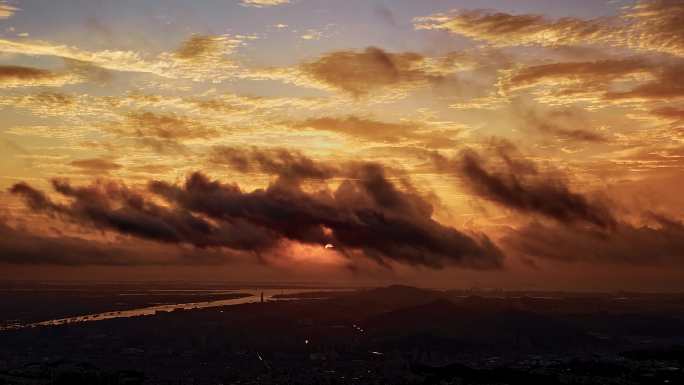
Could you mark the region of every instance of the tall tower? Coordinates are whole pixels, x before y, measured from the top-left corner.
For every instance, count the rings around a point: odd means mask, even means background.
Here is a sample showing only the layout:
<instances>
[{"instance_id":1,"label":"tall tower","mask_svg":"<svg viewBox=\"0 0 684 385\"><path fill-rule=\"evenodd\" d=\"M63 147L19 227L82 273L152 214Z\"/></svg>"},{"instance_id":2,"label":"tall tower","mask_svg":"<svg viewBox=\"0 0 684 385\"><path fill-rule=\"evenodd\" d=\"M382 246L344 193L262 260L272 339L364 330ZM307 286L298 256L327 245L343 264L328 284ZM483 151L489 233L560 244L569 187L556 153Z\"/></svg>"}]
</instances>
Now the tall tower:
<instances>
[{"instance_id":1,"label":"tall tower","mask_svg":"<svg viewBox=\"0 0 684 385\"><path fill-rule=\"evenodd\" d=\"M262 303L264 303L264 295L263 291L261 292L260 301Z\"/></svg>"}]
</instances>

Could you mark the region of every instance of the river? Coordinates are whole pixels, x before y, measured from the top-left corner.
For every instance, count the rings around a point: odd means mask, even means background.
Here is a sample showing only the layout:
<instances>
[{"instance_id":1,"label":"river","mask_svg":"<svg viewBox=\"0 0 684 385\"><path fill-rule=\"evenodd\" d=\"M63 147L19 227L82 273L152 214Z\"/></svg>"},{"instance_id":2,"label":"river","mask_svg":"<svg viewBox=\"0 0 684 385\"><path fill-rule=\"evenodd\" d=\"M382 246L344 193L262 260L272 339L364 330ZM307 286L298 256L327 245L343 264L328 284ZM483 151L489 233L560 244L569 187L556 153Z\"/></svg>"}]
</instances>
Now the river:
<instances>
[{"instance_id":1,"label":"river","mask_svg":"<svg viewBox=\"0 0 684 385\"><path fill-rule=\"evenodd\" d=\"M126 310L87 314L77 316L47 320L38 322L23 324L14 324L0 327L0 330L9 330L38 327L72 324L77 323L101 321L111 319L153 315L159 312L169 312L177 310L185 310L209 308L259 302L263 293L264 301L285 300L293 300L291 299L277 299L273 297L278 294L287 294L313 292L328 291L336 291L336 289L317 289L313 290L291 289L243 289L234 291L234 294L246 294L246 296L237 298L198 302L166 304L157 305Z\"/></svg>"}]
</instances>

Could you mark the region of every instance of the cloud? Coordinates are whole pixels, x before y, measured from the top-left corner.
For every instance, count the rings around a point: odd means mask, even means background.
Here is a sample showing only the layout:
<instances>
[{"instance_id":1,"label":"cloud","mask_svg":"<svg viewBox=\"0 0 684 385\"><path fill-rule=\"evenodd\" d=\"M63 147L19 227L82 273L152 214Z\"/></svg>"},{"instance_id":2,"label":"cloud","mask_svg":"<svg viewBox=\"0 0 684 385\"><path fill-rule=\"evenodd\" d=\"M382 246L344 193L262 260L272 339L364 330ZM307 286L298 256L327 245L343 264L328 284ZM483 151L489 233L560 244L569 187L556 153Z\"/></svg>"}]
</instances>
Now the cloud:
<instances>
[{"instance_id":1,"label":"cloud","mask_svg":"<svg viewBox=\"0 0 684 385\"><path fill-rule=\"evenodd\" d=\"M663 170L670 169L679 170L684 168L684 146L673 140L666 144L662 144L655 146L644 146L638 147L621 155L614 160L616 163L629 165L630 169L635 170L644 171L649 169L654 170Z\"/></svg>"},{"instance_id":2,"label":"cloud","mask_svg":"<svg viewBox=\"0 0 684 385\"><path fill-rule=\"evenodd\" d=\"M188 146L194 142L211 140L219 137L222 133L216 128L221 126L221 122L207 117L201 119L185 115L168 112L135 111L123 113L123 120L119 114L112 121L100 124L103 129L125 139L130 139L140 146L148 148L159 154L170 155L188 155L192 152Z\"/></svg>"},{"instance_id":3,"label":"cloud","mask_svg":"<svg viewBox=\"0 0 684 385\"><path fill-rule=\"evenodd\" d=\"M312 41L319 40L323 38L327 38L333 35L336 24L331 23L317 29L315 28L309 28L301 32L299 36L302 40Z\"/></svg>"},{"instance_id":4,"label":"cloud","mask_svg":"<svg viewBox=\"0 0 684 385\"><path fill-rule=\"evenodd\" d=\"M535 163L523 157L510 142L500 141L494 142L486 157L471 149L462 150L460 158L454 162L436 154L435 161L437 166L443 170L456 172L462 177L466 187L478 196L503 206L523 213L540 215L565 224L587 224L602 229L611 229L616 225L616 221L609 209L600 202L591 200L582 194L573 192L561 177L550 172L542 172Z\"/></svg>"},{"instance_id":5,"label":"cloud","mask_svg":"<svg viewBox=\"0 0 684 385\"><path fill-rule=\"evenodd\" d=\"M60 206L54 203L41 191L35 189L23 182L21 182L12 186L10 193L19 195L23 197L25 202L30 209L37 211L55 212L60 210Z\"/></svg>"},{"instance_id":6,"label":"cloud","mask_svg":"<svg viewBox=\"0 0 684 385\"><path fill-rule=\"evenodd\" d=\"M632 5L624 7L621 13L615 16L588 20L570 17L552 19L536 14L522 14L518 15L484 10L457 10L414 19L416 28L430 30L444 30L476 40L485 41L496 46L524 46L535 45L548 47L570 45L600 44L627 48L640 51L653 51L684 57L684 28L681 22L684 12L684 5L678 0L656 0L654 1L639 1Z\"/></svg>"},{"instance_id":7,"label":"cloud","mask_svg":"<svg viewBox=\"0 0 684 385\"><path fill-rule=\"evenodd\" d=\"M642 223L637 225L618 217L615 211L599 200L573 191L558 173L552 170L542 171L539 165L521 156L513 145L507 142L494 142L491 148L481 153L466 149L456 161L435 154L435 162L440 169L451 170L457 168L466 186L476 195L505 207L527 214L534 214L554 221L539 221L535 219L519 227L509 227L501 239L501 245L509 254L526 258L537 258L555 261L638 265L670 265L684 263L684 226L681 222L663 215L648 213L641 219ZM678 157L678 152L643 154L657 161L671 156Z\"/></svg>"},{"instance_id":8,"label":"cloud","mask_svg":"<svg viewBox=\"0 0 684 385\"><path fill-rule=\"evenodd\" d=\"M30 67L6 65L0 65L0 87L12 88L15 87L38 86L61 86L67 84L77 83L83 81L82 77L74 73L60 73L47 70Z\"/></svg>"},{"instance_id":9,"label":"cloud","mask_svg":"<svg viewBox=\"0 0 684 385\"><path fill-rule=\"evenodd\" d=\"M268 7L289 4L291 0L241 0L240 4L244 6L261 8L264 7Z\"/></svg>"},{"instance_id":10,"label":"cloud","mask_svg":"<svg viewBox=\"0 0 684 385\"><path fill-rule=\"evenodd\" d=\"M207 127L197 120L172 113L157 113L146 111L144 112L132 112L126 115L125 121L121 124L117 124L112 130L118 132L132 134L140 138L149 137L163 140L206 139L215 137L219 134L217 130L213 128Z\"/></svg>"},{"instance_id":11,"label":"cloud","mask_svg":"<svg viewBox=\"0 0 684 385\"><path fill-rule=\"evenodd\" d=\"M583 129L577 127L590 127L591 123L585 115L583 110L568 108L562 109L553 109L549 111L538 111L534 109L523 109L519 111L525 128L532 128L542 133L554 136L562 140L567 140L581 142L598 143L607 142L607 137L597 131Z\"/></svg>"},{"instance_id":12,"label":"cloud","mask_svg":"<svg viewBox=\"0 0 684 385\"><path fill-rule=\"evenodd\" d=\"M162 68L152 63L144 60L140 54L130 51L111 51L111 50L95 52L81 50L77 48L64 45L53 44L49 42L41 41L29 41L25 40L19 41L0 39L0 52L30 55L53 56L89 63L106 69L122 71L148 72L162 74Z\"/></svg>"},{"instance_id":13,"label":"cloud","mask_svg":"<svg viewBox=\"0 0 684 385\"><path fill-rule=\"evenodd\" d=\"M64 180L52 180L53 189L64 197L72 200L66 204L55 203L43 193L24 183L15 184L11 189L11 193L21 196L32 210L59 217L81 225L170 244L186 243L202 248L212 246L225 246L234 249L243 249L262 248L273 245L275 240L269 233L247 223L234 223L224 222L217 226L187 211L168 208L157 204L122 184L114 182L98 182L86 187L75 187Z\"/></svg>"},{"instance_id":14,"label":"cloud","mask_svg":"<svg viewBox=\"0 0 684 385\"><path fill-rule=\"evenodd\" d=\"M29 79L34 79L49 78L55 76L49 71L30 67L14 66L10 66L4 65L0 67L0 79L4 82L5 79L16 79L20 80Z\"/></svg>"},{"instance_id":15,"label":"cloud","mask_svg":"<svg viewBox=\"0 0 684 385\"><path fill-rule=\"evenodd\" d=\"M680 65L679 60L666 61L658 63L640 57L636 58L614 59L583 62L561 62L529 66L509 71L499 79L500 89L504 94L530 87L547 87L539 94L548 96L546 101L551 103L567 97L571 101L580 101L590 99L619 102L625 100L668 100L684 97L684 88L678 80Z\"/></svg>"},{"instance_id":16,"label":"cloud","mask_svg":"<svg viewBox=\"0 0 684 385\"><path fill-rule=\"evenodd\" d=\"M0 222L0 263L23 264L83 265L87 264L108 265L120 265L135 264L136 258L130 258L132 250L125 250L110 244L72 237L64 236L43 236L12 228L4 223ZM140 261L145 261L141 257Z\"/></svg>"},{"instance_id":17,"label":"cloud","mask_svg":"<svg viewBox=\"0 0 684 385\"><path fill-rule=\"evenodd\" d=\"M448 13L440 13L425 17L419 17L414 20L417 29L423 29L428 30L441 29L477 40L486 41L498 46L517 45L528 45L537 44L547 46L574 44L605 39L606 35L613 31L601 20L584 20L568 17L555 20L550 20L541 15L532 14L514 15L501 12L495 12L483 10L455 10Z\"/></svg>"},{"instance_id":18,"label":"cloud","mask_svg":"<svg viewBox=\"0 0 684 385\"><path fill-rule=\"evenodd\" d=\"M153 57L147 57L138 52L117 50L89 51L70 46L57 44L45 41L34 41L28 40L14 41L0 38L0 52L28 55L52 56L70 60L113 71L148 73L167 78L219 82L237 76L237 65L229 58L235 49L243 43L243 39L227 35L207 36L192 35L187 41L183 42L178 50L174 52L162 52Z\"/></svg>"},{"instance_id":19,"label":"cloud","mask_svg":"<svg viewBox=\"0 0 684 385\"><path fill-rule=\"evenodd\" d=\"M528 66L513 72L505 82L505 88L514 89L536 85L540 83L561 84L569 82L586 83L599 83L603 85L612 81L639 74L651 74L654 66L641 58L604 60L583 62L562 62Z\"/></svg>"},{"instance_id":20,"label":"cloud","mask_svg":"<svg viewBox=\"0 0 684 385\"><path fill-rule=\"evenodd\" d=\"M0 220L0 263L23 265L56 265L73 266L94 265L107 266L172 265L202 265L224 263L235 260L238 254L224 251L206 250L189 250L174 246L167 246L137 242L108 242L70 236L63 234L50 235L36 234L22 228L12 227Z\"/></svg>"},{"instance_id":21,"label":"cloud","mask_svg":"<svg viewBox=\"0 0 684 385\"><path fill-rule=\"evenodd\" d=\"M353 115L344 117L325 117L308 119L294 124L299 128L312 128L317 130L334 132L366 140L383 143L396 143L417 142L434 148L451 147L457 144L453 137L456 133L452 130L429 130L422 124L411 122L404 122L394 123L359 117Z\"/></svg>"},{"instance_id":22,"label":"cloud","mask_svg":"<svg viewBox=\"0 0 684 385\"><path fill-rule=\"evenodd\" d=\"M684 120L684 109L680 109L673 107L662 107L652 110L651 109L651 114L663 118L671 120Z\"/></svg>"},{"instance_id":23,"label":"cloud","mask_svg":"<svg viewBox=\"0 0 684 385\"><path fill-rule=\"evenodd\" d=\"M182 43L180 47L176 50L175 55L179 58L185 60L199 60L211 57L221 50L221 43L228 39L224 36L194 35Z\"/></svg>"},{"instance_id":24,"label":"cloud","mask_svg":"<svg viewBox=\"0 0 684 385\"><path fill-rule=\"evenodd\" d=\"M185 186L174 186L161 182L152 183L151 189L166 198L170 203L179 205L188 210L201 213L217 220L242 219L265 227L283 237L301 242L323 245L334 244L339 248L357 251L382 263L392 260L402 263L438 268L446 264L453 264L473 268L495 268L500 265L503 255L489 239L482 235L471 237L431 219L432 209L430 204L415 194L398 190L394 184L387 180L381 167L375 164L365 164L352 171L357 175L342 182L334 192L305 193L296 185L279 180L264 190L256 190L250 193L243 193L234 185L225 185L208 179L201 174L194 174L186 181Z\"/></svg>"},{"instance_id":25,"label":"cloud","mask_svg":"<svg viewBox=\"0 0 684 385\"><path fill-rule=\"evenodd\" d=\"M334 166L316 162L300 153L286 150L281 148L271 149L262 149L255 147L245 148L222 146L214 147L210 156L210 161L215 164L225 164L241 172L259 172L274 175L293 180L300 179L328 179L340 173L338 169Z\"/></svg>"},{"instance_id":26,"label":"cloud","mask_svg":"<svg viewBox=\"0 0 684 385\"><path fill-rule=\"evenodd\" d=\"M605 93L605 98L611 100L631 99L644 100L663 100L668 101L680 98L684 98L684 85L681 81L681 63L670 66L664 66L654 71L655 79L636 86L628 90L622 91L609 91Z\"/></svg>"},{"instance_id":27,"label":"cloud","mask_svg":"<svg viewBox=\"0 0 684 385\"><path fill-rule=\"evenodd\" d=\"M20 10L19 8L12 6L8 4L4 1L0 2L0 20L3 19L7 19L13 16L16 12Z\"/></svg>"},{"instance_id":28,"label":"cloud","mask_svg":"<svg viewBox=\"0 0 684 385\"><path fill-rule=\"evenodd\" d=\"M232 56L238 47L245 44L245 36L238 37L226 35L193 35L181 44L175 52L164 52L158 55L153 63L162 70L158 72L159 76L181 79L190 79L196 81L209 81L216 83L229 79L239 77L239 69L237 64L232 60Z\"/></svg>"},{"instance_id":29,"label":"cloud","mask_svg":"<svg viewBox=\"0 0 684 385\"><path fill-rule=\"evenodd\" d=\"M492 50L478 51L462 51L450 52L444 55L427 57L413 52L392 53L376 47L368 47L363 50L343 50L330 52L296 66L280 67L253 68L240 74L243 79L262 80L276 80L299 86L330 91L338 91L357 99L363 97L370 102L402 98L411 90L429 85L438 91L469 92L468 86L479 83L467 77L461 78L456 76L459 71L468 71L477 69L493 73L494 69L507 65L503 62L503 58Z\"/></svg>"},{"instance_id":30,"label":"cloud","mask_svg":"<svg viewBox=\"0 0 684 385\"><path fill-rule=\"evenodd\" d=\"M684 16L684 3L678 0L658 0L654 1L640 1L626 11L623 18L632 24L628 27L626 44L632 48L667 53L679 56L684 56L684 24L682 20Z\"/></svg>"},{"instance_id":31,"label":"cloud","mask_svg":"<svg viewBox=\"0 0 684 385\"><path fill-rule=\"evenodd\" d=\"M8 98L11 102L12 105L32 107L46 106L51 109L66 109L75 105L77 101L77 98L71 95L59 92L49 92L45 91L21 96L22 97L12 99Z\"/></svg>"},{"instance_id":32,"label":"cloud","mask_svg":"<svg viewBox=\"0 0 684 385\"><path fill-rule=\"evenodd\" d=\"M580 228L570 228L566 226L545 224L534 222L519 229L513 230L502 241L512 252L531 257L546 259L555 261L642 265L681 265L684 260L684 225L680 222L661 216L652 216L654 224L637 226L619 222L612 232L606 233Z\"/></svg>"},{"instance_id":33,"label":"cloud","mask_svg":"<svg viewBox=\"0 0 684 385\"><path fill-rule=\"evenodd\" d=\"M188 146L177 140L171 139L161 139L153 137L144 137L136 138L136 142L141 146L150 149L156 153L161 155L174 156L188 156L192 154Z\"/></svg>"},{"instance_id":34,"label":"cloud","mask_svg":"<svg viewBox=\"0 0 684 385\"><path fill-rule=\"evenodd\" d=\"M107 159L97 158L90 158L86 159L81 159L70 162L70 165L79 168L89 171L94 172L103 173L107 173L121 168L123 167L119 164Z\"/></svg>"},{"instance_id":35,"label":"cloud","mask_svg":"<svg viewBox=\"0 0 684 385\"><path fill-rule=\"evenodd\" d=\"M30 209L90 227L170 244L186 244L202 248L225 248L229 250L268 253L284 240L319 246L334 244L338 252L363 255L384 265L392 261L405 264L438 268L449 265L480 269L500 268L504 254L483 234L468 235L432 220L432 206L415 192L399 190L385 175L383 168L376 164L360 164L347 171L351 177L346 179L333 191L305 192L298 184L281 177L265 189L244 192L236 185L213 181L201 173L193 173L181 186L159 181L150 181L147 194L133 191L120 183L101 182L85 187L75 187L65 181L53 180L53 188L69 202L57 204L41 192L24 183L13 185L11 192L22 197ZM151 194L163 198L167 204L161 205L144 196Z\"/></svg>"},{"instance_id":36,"label":"cloud","mask_svg":"<svg viewBox=\"0 0 684 385\"><path fill-rule=\"evenodd\" d=\"M436 81L441 78L426 71L421 65L424 60L423 56L416 53L390 53L375 47L369 47L362 51L338 51L326 54L313 61L301 65L301 70L316 80L357 97L363 96L375 90L386 88L422 84L426 82Z\"/></svg>"}]
</instances>

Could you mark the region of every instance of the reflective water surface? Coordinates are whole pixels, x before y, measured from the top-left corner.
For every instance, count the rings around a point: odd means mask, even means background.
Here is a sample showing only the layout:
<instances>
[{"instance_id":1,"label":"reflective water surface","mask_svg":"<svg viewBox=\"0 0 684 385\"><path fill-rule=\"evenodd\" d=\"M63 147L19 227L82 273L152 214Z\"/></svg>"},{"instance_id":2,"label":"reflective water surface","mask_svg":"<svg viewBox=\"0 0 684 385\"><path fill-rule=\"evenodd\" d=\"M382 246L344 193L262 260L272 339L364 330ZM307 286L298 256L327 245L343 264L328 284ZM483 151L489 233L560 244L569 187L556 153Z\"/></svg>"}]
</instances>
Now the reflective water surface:
<instances>
[{"instance_id":1,"label":"reflective water surface","mask_svg":"<svg viewBox=\"0 0 684 385\"><path fill-rule=\"evenodd\" d=\"M159 312L169 312L177 310L184 310L208 308L259 302L262 295L264 301L285 300L293 300L291 299L282 299L274 298L275 295L312 292L333 291L337 289L317 289L313 290L291 289L242 289L240 290L230 291L220 290L225 293L244 294L245 296L237 298L197 302L166 304L144 307L126 310L88 314L25 324L13 324L8 326L0 327L0 330L18 329L45 326L49 326L98 321L117 318L133 317L153 315Z\"/></svg>"}]
</instances>

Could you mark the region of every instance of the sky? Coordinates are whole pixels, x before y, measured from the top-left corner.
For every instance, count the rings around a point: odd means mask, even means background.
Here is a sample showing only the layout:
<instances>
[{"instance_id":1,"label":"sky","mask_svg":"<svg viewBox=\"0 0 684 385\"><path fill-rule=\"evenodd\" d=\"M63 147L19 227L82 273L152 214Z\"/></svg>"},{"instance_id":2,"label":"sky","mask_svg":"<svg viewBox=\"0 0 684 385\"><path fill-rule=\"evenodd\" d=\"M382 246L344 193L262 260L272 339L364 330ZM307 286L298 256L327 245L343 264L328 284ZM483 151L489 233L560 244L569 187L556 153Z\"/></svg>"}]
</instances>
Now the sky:
<instances>
[{"instance_id":1,"label":"sky","mask_svg":"<svg viewBox=\"0 0 684 385\"><path fill-rule=\"evenodd\" d=\"M684 289L684 85L684 1L606 1L214 0L210 1L0 0L0 280L166 280L300 282L353 285L401 283L430 287L547 290L622 290L667 291Z\"/></svg>"}]
</instances>

